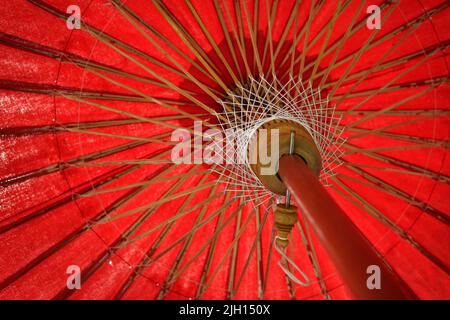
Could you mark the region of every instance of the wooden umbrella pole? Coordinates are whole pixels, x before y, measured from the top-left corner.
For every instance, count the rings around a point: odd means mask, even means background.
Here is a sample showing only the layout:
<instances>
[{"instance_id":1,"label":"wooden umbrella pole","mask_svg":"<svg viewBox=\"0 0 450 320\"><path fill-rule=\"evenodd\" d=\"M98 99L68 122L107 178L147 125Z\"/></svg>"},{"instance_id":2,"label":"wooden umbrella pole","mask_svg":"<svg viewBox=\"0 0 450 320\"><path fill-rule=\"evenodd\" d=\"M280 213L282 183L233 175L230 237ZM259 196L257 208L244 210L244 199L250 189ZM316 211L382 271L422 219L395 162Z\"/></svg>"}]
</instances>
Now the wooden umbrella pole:
<instances>
[{"instance_id":1,"label":"wooden umbrella pole","mask_svg":"<svg viewBox=\"0 0 450 320\"><path fill-rule=\"evenodd\" d=\"M412 291L386 262L366 238L331 197L302 158L296 155L285 155L280 158L278 174L296 201L299 208L303 215L313 227L320 241L332 259L336 268L356 299L418 299Z\"/></svg>"}]
</instances>

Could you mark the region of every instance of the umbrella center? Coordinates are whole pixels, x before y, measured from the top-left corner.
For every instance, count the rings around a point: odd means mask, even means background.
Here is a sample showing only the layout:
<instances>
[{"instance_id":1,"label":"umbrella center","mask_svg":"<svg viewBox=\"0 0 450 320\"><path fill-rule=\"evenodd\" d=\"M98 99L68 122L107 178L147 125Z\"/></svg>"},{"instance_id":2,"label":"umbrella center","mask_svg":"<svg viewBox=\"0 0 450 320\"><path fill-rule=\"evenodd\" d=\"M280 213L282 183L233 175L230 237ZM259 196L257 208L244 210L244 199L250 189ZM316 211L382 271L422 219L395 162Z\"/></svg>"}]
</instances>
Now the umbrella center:
<instances>
[{"instance_id":1,"label":"umbrella center","mask_svg":"<svg viewBox=\"0 0 450 320\"><path fill-rule=\"evenodd\" d=\"M256 129L247 146L247 160L252 171L266 188L276 194L282 195L286 194L286 187L277 174L278 170L278 161L283 155L290 154L294 154L302 158L311 170L318 176L321 170L322 162L320 153L314 140L310 133L299 123L294 120L279 118L273 118L262 124ZM291 133L294 133L295 144L291 153L290 150Z\"/></svg>"},{"instance_id":2,"label":"umbrella center","mask_svg":"<svg viewBox=\"0 0 450 320\"><path fill-rule=\"evenodd\" d=\"M275 75L269 80L261 76L257 79L250 76L246 84L239 84L220 102L223 111L216 115L219 123L228 138L233 141L235 162L227 165L226 169L219 172L221 180L232 186L234 190L240 188L249 192L258 192L263 191L273 194L284 195L287 189L277 174L279 159L285 154L289 153L291 131L294 135L295 145L292 154L298 155L319 178L326 182L326 179L341 162L339 158L341 154L340 147L344 140L340 138L342 131L338 126L340 118L335 115L334 106L329 106L327 97L322 97L320 90L313 88L311 84L305 85L300 78L289 77L287 81L280 81Z\"/></svg>"}]
</instances>

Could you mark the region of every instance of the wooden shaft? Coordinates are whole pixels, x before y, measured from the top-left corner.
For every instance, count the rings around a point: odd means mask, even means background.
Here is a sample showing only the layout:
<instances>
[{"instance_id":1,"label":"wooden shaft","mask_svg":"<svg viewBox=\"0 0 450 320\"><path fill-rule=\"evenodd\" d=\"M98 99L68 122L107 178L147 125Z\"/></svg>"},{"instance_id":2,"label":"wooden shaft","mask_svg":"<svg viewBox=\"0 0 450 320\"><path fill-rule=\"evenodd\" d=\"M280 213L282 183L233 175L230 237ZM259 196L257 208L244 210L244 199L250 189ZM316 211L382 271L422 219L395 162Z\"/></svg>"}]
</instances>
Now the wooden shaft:
<instances>
[{"instance_id":1,"label":"wooden shaft","mask_svg":"<svg viewBox=\"0 0 450 320\"><path fill-rule=\"evenodd\" d=\"M418 299L412 291L383 259L376 250L333 199L301 158L295 155L285 155L280 159L278 174L294 197L300 210L304 216L313 227L319 239L333 261L342 278L356 299ZM368 289L376 282L372 282L377 271L373 271L369 266L378 266L379 270L381 288Z\"/></svg>"}]
</instances>

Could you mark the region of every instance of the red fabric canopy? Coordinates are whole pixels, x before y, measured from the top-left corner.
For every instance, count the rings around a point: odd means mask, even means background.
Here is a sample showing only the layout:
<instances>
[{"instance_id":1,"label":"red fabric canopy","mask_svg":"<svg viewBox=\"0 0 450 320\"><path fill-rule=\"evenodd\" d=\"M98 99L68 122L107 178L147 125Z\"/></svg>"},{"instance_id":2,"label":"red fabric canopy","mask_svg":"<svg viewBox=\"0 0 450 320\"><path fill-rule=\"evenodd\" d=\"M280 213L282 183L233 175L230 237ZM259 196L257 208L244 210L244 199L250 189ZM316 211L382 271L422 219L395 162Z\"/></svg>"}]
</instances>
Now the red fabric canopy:
<instances>
[{"instance_id":1,"label":"red fabric canopy","mask_svg":"<svg viewBox=\"0 0 450 320\"><path fill-rule=\"evenodd\" d=\"M169 162L145 163L170 149L170 135L174 127L189 128L194 120L185 114L215 121L215 117L176 89L181 88L212 109L220 112L220 105L193 81L198 80L221 98L226 95L222 83L231 90L236 86L231 73L245 80L249 75L258 76L257 57L266 57L261 68L270 75L272 61L279 79L286 79L293 59L295 72L330 96L330 104L336 105L344 127L345 153L327 190L391 266L421 299L450 299L450 246L449 223L450 162L447 155L449 131L449 84L450 2L418 0L395 3L356 1L163 1L129 1L77 0L82 20L81 29L69 30L66 25L68 1L2 1L0 8L0 85L1 89L0 128L0 299L291 299L350 299L349 292L314 233L303 221L292 232L290 255L312 281L306 288L293 283L277 265L280 257L273 247L272 200L261 205L234 198L232 192L219 193L225 188L208 169L209 165L175 165ZM367 6L376 4L381 8L382 29L367 29ZM81 290L69 290L66 285L69 265L80 266L82 278Z\"/></svg>"}]
</instances>

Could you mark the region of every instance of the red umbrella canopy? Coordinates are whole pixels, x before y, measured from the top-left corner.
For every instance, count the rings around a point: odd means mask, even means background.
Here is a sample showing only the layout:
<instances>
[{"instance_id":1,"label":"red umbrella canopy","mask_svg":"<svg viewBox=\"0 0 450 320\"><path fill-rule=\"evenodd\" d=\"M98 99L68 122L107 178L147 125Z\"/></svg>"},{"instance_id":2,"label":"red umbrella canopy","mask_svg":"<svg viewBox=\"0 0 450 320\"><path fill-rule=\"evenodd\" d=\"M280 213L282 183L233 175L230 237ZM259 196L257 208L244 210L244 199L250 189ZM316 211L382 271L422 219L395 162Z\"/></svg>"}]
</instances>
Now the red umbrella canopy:
<instances>
[{"instance_id":1,"label":"red umbrella canopy","mask_svg":"<svg viewBox=\"0 0 450 320\"><path fill-rule=\"evenodd\" d=\"M322 157L321 181L338 204L418 297L424 299L450 298L449 180L450 164L447 154L449 130L449 80L450 2L441 0L387 1L221 1L31 0L2 1L0 8L0 86L2 90L0 116L0 299L344 299L352 297L312 228L299 212L299 221L291 232L285 258L275 247L274 205L284 199L268 191L241 166L218 166L204 161L176 164L172 157L174 131L191 133L201 120L200 132L210 129L247 128L269 116L258 108L268 101L278 107L270 116L279 119L304 118ZM302 273L309 283L300 283Z\"/></svg>"}]
</instances>

